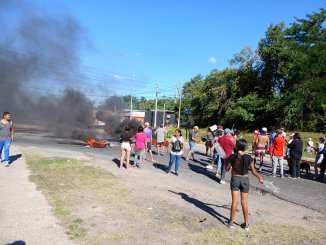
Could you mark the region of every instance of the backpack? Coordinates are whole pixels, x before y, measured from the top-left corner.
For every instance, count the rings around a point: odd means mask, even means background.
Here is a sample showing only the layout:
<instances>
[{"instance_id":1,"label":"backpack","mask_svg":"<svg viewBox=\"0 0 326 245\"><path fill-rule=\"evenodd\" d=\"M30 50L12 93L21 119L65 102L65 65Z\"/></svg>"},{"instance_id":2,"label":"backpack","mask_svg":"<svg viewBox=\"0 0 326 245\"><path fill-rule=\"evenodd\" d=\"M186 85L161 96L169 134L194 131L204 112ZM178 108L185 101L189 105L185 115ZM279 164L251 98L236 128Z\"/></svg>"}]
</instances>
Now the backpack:
<instances>
[{"instance_id":1,"label":"backpack","mask_svg":"<svg viewBox=\"0 0 326 245\"><path fill-rule=\"evenodd\" d=\"M180 152L182 149L182 144L178 139L173 143L172 147L172 151L175 152Z\"/></svg>"}]
</instances>

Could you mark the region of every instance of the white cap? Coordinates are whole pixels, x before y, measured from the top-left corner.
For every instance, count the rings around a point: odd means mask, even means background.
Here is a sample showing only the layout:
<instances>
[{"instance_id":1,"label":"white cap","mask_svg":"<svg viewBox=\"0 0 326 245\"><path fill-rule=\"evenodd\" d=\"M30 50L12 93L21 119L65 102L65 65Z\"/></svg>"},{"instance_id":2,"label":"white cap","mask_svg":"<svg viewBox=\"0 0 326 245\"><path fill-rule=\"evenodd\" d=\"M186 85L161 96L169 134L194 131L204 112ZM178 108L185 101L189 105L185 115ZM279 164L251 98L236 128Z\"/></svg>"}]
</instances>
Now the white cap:
<instances>
[{"instance_id":1,"label":"white cap","mask_svg":"<svg viewBox=\"0 0 326 245\"><path fill-rule=\"evenodd\" d=\"M267 132L267 128L265 127L263 127L262 130L263 132Z\"/></svg>"},{"instance_id":2,"label":"white cap","mask_svg":"<svg viewBox=\"0 0 326 245\"><path fill-rule=\"evenodd\" d=\"M192 128L198 130L199 129L198 126L195 126Z\"/></svg>"},{"instance_id":3,"label":"white cap","mask_svg":"<svg viewBox=\"0 0 326 245\"><path fill-rule=\"evenodd\" d=\"M149 123L147 122L145 122L145 126L149 126Z\"/></svg>"}]
</instances>

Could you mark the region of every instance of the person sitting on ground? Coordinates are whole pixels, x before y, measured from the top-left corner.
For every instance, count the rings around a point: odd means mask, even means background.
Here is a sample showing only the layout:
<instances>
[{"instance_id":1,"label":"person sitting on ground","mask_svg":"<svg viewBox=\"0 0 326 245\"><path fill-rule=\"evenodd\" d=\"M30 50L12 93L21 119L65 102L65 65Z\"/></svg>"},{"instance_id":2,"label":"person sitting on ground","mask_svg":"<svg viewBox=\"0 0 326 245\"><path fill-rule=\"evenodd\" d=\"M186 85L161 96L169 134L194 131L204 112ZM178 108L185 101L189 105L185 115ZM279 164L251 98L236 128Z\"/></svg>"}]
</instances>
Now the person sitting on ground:
<instances>
[{"instance_id":1,"label":"person sitting on ground","mask_svg":"<svg viewBox=\"0 0 326 245\"><path fill-rule=\"evenodd\" d=\"M192 130L189 133L189 151L186 158L186 161L189 161L189 157L192 156L192 160L195 161L195 144L200 142L194 137L196 137L196 133L197 133L199 129L198 126L194 126Z\"/></svg>"},{"instance_id":2,"label":"person sitting on ground","mask_svg":"<svg viewBox=\"0 0 326 245\"><path fill-rule=\"evenodd\" d=\"M325 138L321 137L319 139L318 147L311 146L316 153L315 163L314 166L315 174L314 179L317 179L318 172L318 168L320 168L320 166L323 160L323 154L321 153L323 150L325 146Z\"/></svg>"},{"instance_id":3,"label":"person sitting on ground","mask_svg":"<svg viewBox=\"0 0 326 245\"><path fill-rule=\"evenodd\" d=\"M164 155L164 136L166 132L165 128L164 130L164 126L162 123L159 128L153 133L156 134L157 138L157 153L159 156L161 151L162 152L161 155Z\"/></svg>"},{"instance_id":4,"label":"person sitting on ground","mask_svg":"<svg viewBox=\"0 0 326 245\"><path fill-rule=\"evenodd\" d=\"M257 137L256 141L255 158L255 165L256 163L256 158L260 157L260 164L259 171L261 171L263 165L264 157L266 154L266 150L268 149L269 143L269 138L267 135L267 128L265 127L263 127L261 132L259 136Z\"/></svg>"},{"instance_id":5,"label":"person sitting on ground","mask_svg":"<svg viewBox=\"0 0 326 245\"><path fill-rule=\"evenodd\" d=\"M259 181L259 183L263 184L264 180L257 172L254 165L254 161L252 157L246 152L248 143L245 139L239 139L236 145L237 153L231 155L227 161L226 170L228 172L232 166L232 176L230 184L232 199L232 203L230 215L230 218L227 224L229 228L234 228L234 224L235 216L237 210L239 195L240 190L241 203L243 211L244 223L240 226L247 231L249 230L249 217L248 206L247 199L248 201L249 183L249 168L253 174Z\"/></svg>"},{"instance_id":6,"label":"person sitting on ground","mask_svg":"<svg viewBox=\"0 0 326 245\"><path fill-rule=\"evenodd\" d=\"M179 164L182 156L184 152L184 140L180 129L178 129L175 131L175 135L171 137L170 144L170 159L168 168L166 172L168 174L171 170L172 167L175 161L175 175L178 176L179 174Z\"/></svg>"}]
</instances>

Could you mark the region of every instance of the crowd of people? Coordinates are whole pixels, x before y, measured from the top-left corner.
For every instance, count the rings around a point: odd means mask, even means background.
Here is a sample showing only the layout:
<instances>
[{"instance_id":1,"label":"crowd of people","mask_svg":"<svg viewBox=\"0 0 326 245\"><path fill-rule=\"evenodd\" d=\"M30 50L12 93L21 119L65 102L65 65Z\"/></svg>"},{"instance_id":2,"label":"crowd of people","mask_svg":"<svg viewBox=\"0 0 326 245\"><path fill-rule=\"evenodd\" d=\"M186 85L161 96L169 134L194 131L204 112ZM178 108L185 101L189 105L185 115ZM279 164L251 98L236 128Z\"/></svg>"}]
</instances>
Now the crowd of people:
<instances>
[{"instance_id":1,"label":"crowd of people","mask_svg":"<svg viewBox=\"0 0 326 245\"><path fill-rule=\"evenodd\" d=\"M272 163L272 175L274 178L279 174L280 178L284 178L284 155L288 163L290 174L289 178L294 179L300 178L300 166L302 155L304 150L316 153L314 165L315 173L315 178L323 182L326 164L326 149L325 145L326 139L321 136L316 147L310 137L305 148L303 142L299 133L292 134L287 136L283 128L276 129L272 127L269 133L265 126L260 130L256 129L253 133L252 138L252 152L250 153L248 149L248 142L243 138L238 130L223 127L222 125L214 125L208 128L207 132L200 137L205 143L206 155L210 157L210 163L206 166L207 170L216 167L215 175L218 177L220 184L226 184L225 180L226 172L231 171L231 177L230 186L232 198L230 217L226 224L229 228L234 228L234 220L240 196L244 219L244 223L240 226L246 230L249 229L247 196L249 191L249 170L258 179L259 183L264 183L264 180L260 174L264 165L264 159L269 152ZM131 170L130 158L133 151L135 152L134 163L135 167L141 168L144 161L149 156L148 160L154 162L152 149L152 145L156 146L157 155L164 155L166 151L170 157L166 169L166 173L169 174L174 166L174 173L177 177L179 174L180 161L183 155L186 161L196 161L195 153L196 151L196 145L200 143L197 136L199 129L196 125L189 132L189 151L185 156L185 140L180 129L176 129L170 139L165 138L167 131L162 124L153 132L147 121L143 126L139 126L135 134L131 133L131 128L126 126L120 136L120 146L121 150L120 163L120 168L123 168L124 162L126 162L126 168ZM2 163L2 151L4 148L4 160L5 166L9 166L9 149L14 136L14 130L9 112L4 112L3 117L0 121L0 159ZM318 170L320 170L320 174L318 178Z\"/></svg>"},{"instance_id":2,"label":"crowd of people","mask_svg":"<svg viewBox=\"0 0 326 245\"><path fill-rule=\"evenodd\" d=\"M224 129L222 125L215 125L207 129L205 134L201 135L201 139L205 142L206 155L210 157L210 163L205 167L208 169L216 168L215 174L218 178L220 184L226 184L225 180L226 172L231 171L231 177L230 186L232 197L232 203L231 207L230 218L226 223L227 227L234 228L234 221L237 207L240 195L244 218L244 223L240 226L246 230L249 229L247 196L249 189L249 169L259 182L263 184L264 180L259 173L265 164L264 160L268 152L272 163L272 177L277 177L284 178L284 159L287 159L290 174L288 177L292 179L300 179L300 165L302 156L304 149L304 145L300 133L295 133L287 136L283 128L271 128L270 133L265 126L260 130L256 129L253 133L252 138L252 148L251 154L248 148L248 142L243 138L238 130ZM152 162L154 162L152 148L153 134L156 135L156 141L157 153L163 155L165 146L170 156L167 166L166 173L170 173L174 164L174 174L178 177L181 157L184 156L186 161L196 161L195 153L197 144L200 143L197 136L199 129L196 125L190 131L188 136L189 144L189 151L185 156L185 140L180 129L176 129L173 136L169 140L165 139L166 130L162 124L154 133L147 122L144 127L140 126L135 136L135 166L140 167L147 154L149 154ZM323 181L326 163L326 155L325 138L320 137L318 146L314 147L312 140L310 138L304 150L316 152L316 159L314 164L315 172L316 179L320 168L320 175L318 179ZM130 152L132 148L133 141L132 136L129 132L130 128L126 127L125 132L121 134L121 150L120 169L126 156L127 168L130 168Z\"/></svg>"},{"instance_id":3,"label":"crowd of people","mask_svg":"<svg viewBox=\"0 0 326 245\"><path fill-rule=\"evenodd\" d=\"M323 180L325 170L326 158L324 158L326 151L325 142L325 138L321 137L316 148L310 137L305 149L303 142L299 133L292 134L287 136L283 128L271 128L269 133L265 126L261 130L257 129L252 133L252 152L255 169L262 171L267 153L269 153L272 164L272 176L277 177L284 178L284 161L286 158L289 169L289 178L296 179L300 178L301 162L302 155L304 150L316 153L316 159L314 164L315 174L314 179ZM130 163L130 153L134 147L135 155L135 166L140 168L144 159L149 155L150 161L154 162L152 149L153 139L155 142L156 150L158 155L162 155L166 152L170 155L170 159L167 170L168 174L175 162L175 174L179 176L179 165L181 158L184 154L184 150L185 140L182 135L181 130L177 129L174 134L170 139L166 139L166 130L163 124L153 132L148 122L143 126L139 126L136 135L131 135L129 126L125 127L125 131L120 135L121 147L120 168L122 168L125 159L127 169L131 168ZM216 168L215 174L219 179L219 183L225 184L225 177L227 160L233 152L237 152L236 143L242 136L238 130L232 130L228 128L223 129L223 125L215 125L207 129L207 132L200 137L205 143L206 155L210 157L211 161L205 168L210 169ZM195 154L197 144L200 143L197 136L199 128L195 126L189 132L188 138L189 144L189 150L185 157L185 161L196 161ZM317 175L320 169L320 176Z\"/></svg>"}]
</instances>

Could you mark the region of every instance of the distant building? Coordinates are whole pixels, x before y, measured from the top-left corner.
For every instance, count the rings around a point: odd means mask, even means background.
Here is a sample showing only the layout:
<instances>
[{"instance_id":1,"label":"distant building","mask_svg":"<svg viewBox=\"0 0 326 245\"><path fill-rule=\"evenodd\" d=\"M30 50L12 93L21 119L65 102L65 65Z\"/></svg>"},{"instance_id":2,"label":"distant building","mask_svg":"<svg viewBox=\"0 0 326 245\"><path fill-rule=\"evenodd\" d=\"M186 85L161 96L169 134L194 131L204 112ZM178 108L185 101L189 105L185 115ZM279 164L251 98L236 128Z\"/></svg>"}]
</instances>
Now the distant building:
<instances>
[{"instance_id":1,"label":"distant building","mask_svg":"<svg viewBox=\"0 0 326 245\"><path fill-rule=\"evenodd\" d=\"M176 124L176 119L175 112L173 111L165 110L157 110L157 115L156 126L159 126L160 124L169 125ZM149 122L151 126L154 126L155 116L155 110L150 110L145 112L145 122ZM164 117L166 118L163 118Z\"/></svg>"},{"instance_id":2,"label":"distant building","mask_svg":"<svg viewBox=\"0 0 326 245\"><path fill-rule=\"evenodd\" d=\"M143 126L145 122L145 111L143 110L133 110L132 112L132 116L131 118L135 120L138 120ZM130 119L130 109L125 109L124 112L123 119L126 119L124 120Z\"/></svg>"},{"instance_id":3,"label":"distant building","mask_svg":"<svg viewBox=\"0 0 326 245\"><path fill-rule=\"evenodd\" d=\"M97 117L98 110L96 109L94 109L93 112L93 125L91 126L104 126L105 124L105 122L101 120ZM108 113L113 113L109 111Z\"/></svg>"}]
</instances>

